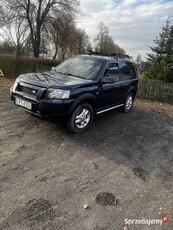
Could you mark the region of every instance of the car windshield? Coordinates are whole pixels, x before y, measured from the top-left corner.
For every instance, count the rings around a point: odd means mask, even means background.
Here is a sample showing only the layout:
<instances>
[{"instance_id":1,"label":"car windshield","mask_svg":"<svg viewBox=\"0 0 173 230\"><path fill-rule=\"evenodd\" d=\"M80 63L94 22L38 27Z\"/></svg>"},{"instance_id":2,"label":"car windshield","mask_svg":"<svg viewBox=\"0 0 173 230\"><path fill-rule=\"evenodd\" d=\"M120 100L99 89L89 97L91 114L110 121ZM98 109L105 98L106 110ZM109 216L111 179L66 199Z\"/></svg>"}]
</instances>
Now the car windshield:
<instances>
[{"instance_id":1,"label":"car windshield","mask_svg":"<svg viewBox=\"0 0 173 230\"><path fill-rule=\"evenodd\" d=\"M96 78L101 67L103 63L103 61L98 59L95 59L87 57L76 57L68 59L61 64L57 66L54 70L58 72L63 74L81 78L91 80L96 79Z\"/></svg>"}]
</instances>

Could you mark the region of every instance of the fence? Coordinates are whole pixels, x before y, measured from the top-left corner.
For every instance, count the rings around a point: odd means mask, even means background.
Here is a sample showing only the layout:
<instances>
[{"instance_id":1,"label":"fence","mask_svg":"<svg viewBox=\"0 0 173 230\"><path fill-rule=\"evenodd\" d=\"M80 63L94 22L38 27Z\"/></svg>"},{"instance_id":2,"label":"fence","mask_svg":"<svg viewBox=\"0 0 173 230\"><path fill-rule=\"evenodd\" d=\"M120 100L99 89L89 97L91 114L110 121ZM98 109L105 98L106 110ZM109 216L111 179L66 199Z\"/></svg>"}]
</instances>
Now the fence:
<instances>
[{"instance_id":1,"label":"fence","mask_svg":"<svg viewBox=\"0 0 173 230\"><path fill-rule=\"evenodd\" d=\"M3 72L6 77L16 77L23 73L32 72L40 72L47 71L51 69L51 66L55 66L59 64L61 62L57 60L44 59L42 58L34 58L22 57L18 58L14 56L6 55L0 55L0 68Z\"/></svg>"},{"instance_id":2,"label":"fence","mask_svg":"<svg viewBox=\"0 0 173 230\"><path fill-rule=\"evenodd\" d=\"M169 83L162 81L158 80L144 79L140 79L139 82L137 97L144 99L155 100L162 102L166 102L172 104L173 104L173 83Z\"/></svg>"}]
</instances>

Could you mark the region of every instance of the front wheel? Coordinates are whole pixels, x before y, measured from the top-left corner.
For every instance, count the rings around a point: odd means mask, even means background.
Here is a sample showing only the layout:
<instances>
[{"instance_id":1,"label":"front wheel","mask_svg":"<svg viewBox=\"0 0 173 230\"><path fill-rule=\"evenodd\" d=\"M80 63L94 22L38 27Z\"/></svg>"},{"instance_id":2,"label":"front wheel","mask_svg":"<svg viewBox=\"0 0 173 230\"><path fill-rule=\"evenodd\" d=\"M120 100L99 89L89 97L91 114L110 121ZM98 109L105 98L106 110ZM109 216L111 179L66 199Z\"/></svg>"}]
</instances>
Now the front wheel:
<instances>
[{"instance_id":1,"label":"front wheel","mask_svg":"<svg viewBox=\"0 0 173 230\"><path fill-rule=\"evenodd\" d=\"M127 94L129 95L127 96L123 107L122 106L123 112L128 113L132 108L134 100L134 96L135 97L133 93L129 93L131 94Z\"/></svg>"},{"instance_id":2,"label":"front wheel","mask_svg":"<svg viewBox=\"0 0 173 230\"><path fill-rule=\"evenodd\" d=\"M80 133L86 131L88 129L92 122L94 116L94 112L92 107L91 105L87 103L82 103L84 104L79 105L73 112L71 116L66 123L68 129L76 133Z\"/></svg>"}]
</instances>

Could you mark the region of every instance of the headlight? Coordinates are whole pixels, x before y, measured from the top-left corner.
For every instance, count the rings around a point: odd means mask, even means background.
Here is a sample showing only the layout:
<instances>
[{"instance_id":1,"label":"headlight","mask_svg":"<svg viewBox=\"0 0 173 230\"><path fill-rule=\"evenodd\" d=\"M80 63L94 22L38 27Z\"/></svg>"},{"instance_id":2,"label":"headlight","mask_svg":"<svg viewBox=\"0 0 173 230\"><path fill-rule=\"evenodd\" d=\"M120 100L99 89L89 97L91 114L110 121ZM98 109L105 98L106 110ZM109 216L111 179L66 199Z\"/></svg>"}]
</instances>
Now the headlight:
<instances>
[{"instance_id":1,"label":"headlight","mask_svg":"<svg viewBox=\"0 0 173 230\"><path fill-rule=\"evenodd\" d=\"M47 93L47 97L51 99L54 99L52 98L57 99L68 99L70 96L70 91L68 90L54 89L48 89Z\"/></svg>"}]
</instances>

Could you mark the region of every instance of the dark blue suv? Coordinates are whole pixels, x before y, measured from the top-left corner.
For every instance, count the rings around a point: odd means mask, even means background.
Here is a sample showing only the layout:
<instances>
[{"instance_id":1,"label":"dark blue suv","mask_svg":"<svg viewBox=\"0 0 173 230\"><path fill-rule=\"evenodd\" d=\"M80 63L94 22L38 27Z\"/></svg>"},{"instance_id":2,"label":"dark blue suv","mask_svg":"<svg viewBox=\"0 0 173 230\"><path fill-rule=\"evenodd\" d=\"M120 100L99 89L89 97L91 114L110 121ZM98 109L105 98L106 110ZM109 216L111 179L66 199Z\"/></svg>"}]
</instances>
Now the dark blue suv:
<instances>
[{"instance_id":1,"label":"dark blue suv","mask_svg":"<svg viewBox=\"0 0 173 230\"><path fill-rule=\"evenodd\" d=\"M125 55L104 56L91 54L93 55L80 55L66 60L56 67L52 68L51 72L21 74L16 80L14 85L10 91L10 96L15 105L16 105L30 113L40 116L56 117L62 115L65 117L68 128L74 132L79 133L84 131L91 125L94 115L102 113L115 108L122 107L123 112L129 112L131 109L136 95L138 82L136 69L133 61L129 56Z\"/></svg>"}]
</instances>

